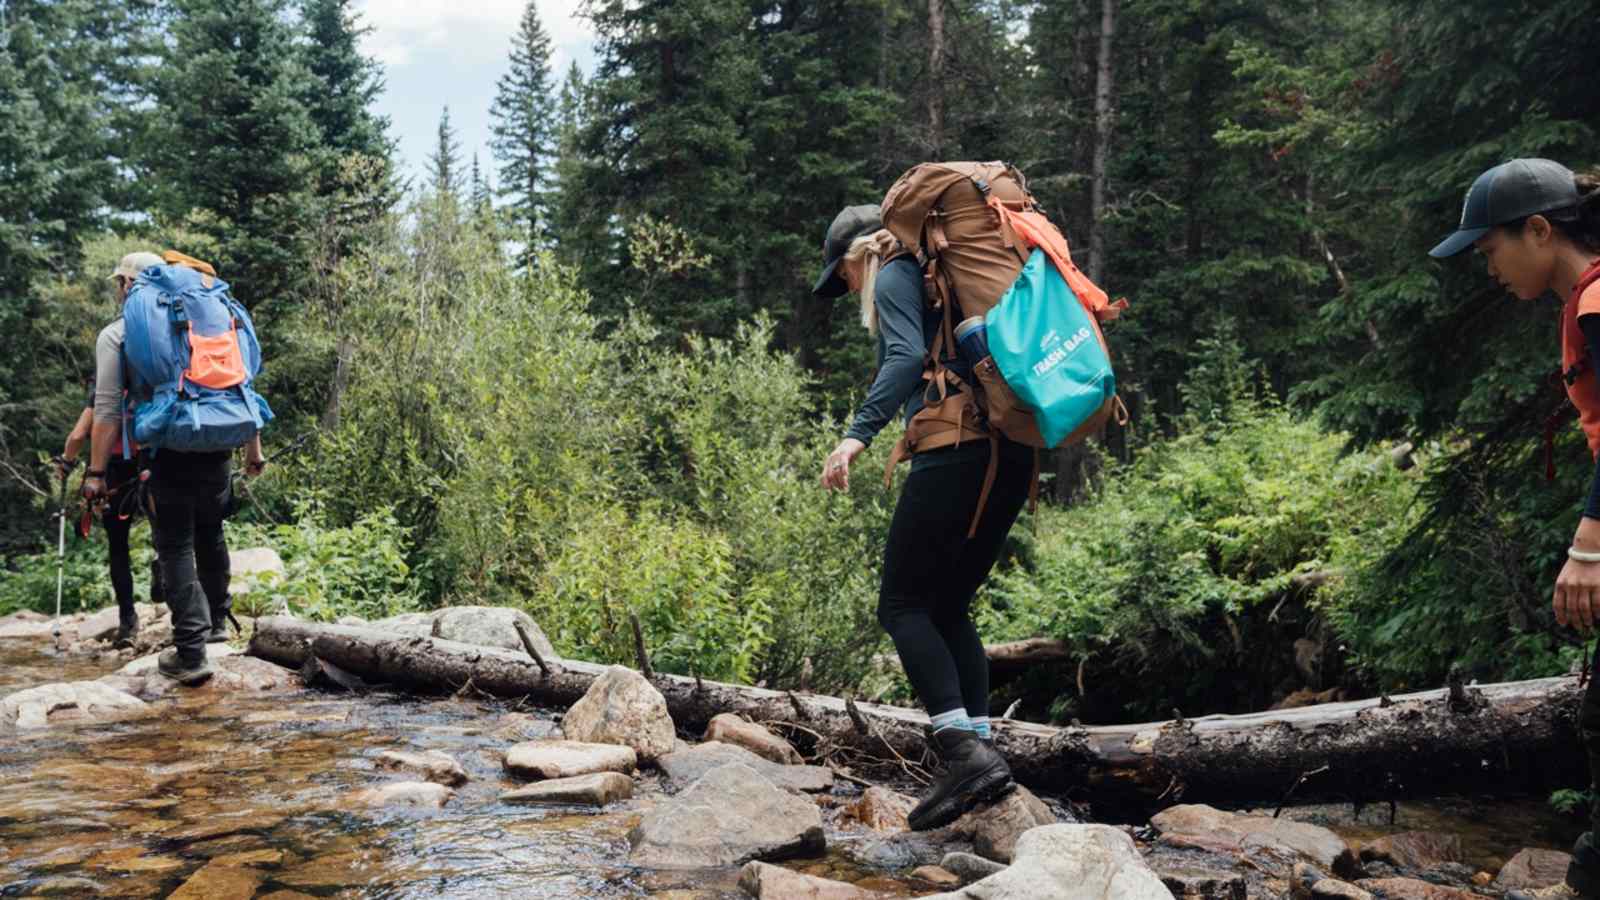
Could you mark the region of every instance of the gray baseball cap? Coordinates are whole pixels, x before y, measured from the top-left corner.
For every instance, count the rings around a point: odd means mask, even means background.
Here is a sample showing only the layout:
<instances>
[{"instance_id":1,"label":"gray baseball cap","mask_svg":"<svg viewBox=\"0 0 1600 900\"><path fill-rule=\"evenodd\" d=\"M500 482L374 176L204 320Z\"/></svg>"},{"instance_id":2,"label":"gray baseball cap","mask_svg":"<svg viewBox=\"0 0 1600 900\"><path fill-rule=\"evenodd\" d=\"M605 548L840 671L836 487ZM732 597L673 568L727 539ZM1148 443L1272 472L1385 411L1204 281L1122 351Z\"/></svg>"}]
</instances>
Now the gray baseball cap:
<instances>
[{"instance_id":1,"label":"gray baseball cap","mask_svg":"<svg viewBox=\"0 0 1600 900\"><path fill-rule=\"evenodd\" d=\"M839 276L837 270L852 242L858 237L878 231L881 227L878 205L868 204L847 207L837 215L828 228L823 246L824 268L813 290L814 295L824 298L836 298L849 290L843 278Z\"/></svg>"},{"instance_id":2,"label":"gray baseball cap","mask_svg":"<svg viewBox=\"0 0 1600 900\"><path fill-rule=\"evenodd\" d=\"M140 251L123 256L109 278L125 277L131 280L137 278L141 272L151 267L164 265L164 260L158 255L152 252Z\"/></svg>"},{"instance_id":3,"label":"gray baseball cap","mask_svg":"<svg viewBox=\"0 0 1600 900\"><path fill-rule=\"evenodd\" d=\"M1432 249L1429 255L1435 258L1448 258L1463 252L1492 228L1536 214L1559 214L1575 209L1579 202L1573 171L1549 159L1525 158L1513 160L1491 168L1479 176L1467 192L1458 229ZM1566 218L1561 215L1550 215L1551 218Z\"/></svg>"}]
</instances>

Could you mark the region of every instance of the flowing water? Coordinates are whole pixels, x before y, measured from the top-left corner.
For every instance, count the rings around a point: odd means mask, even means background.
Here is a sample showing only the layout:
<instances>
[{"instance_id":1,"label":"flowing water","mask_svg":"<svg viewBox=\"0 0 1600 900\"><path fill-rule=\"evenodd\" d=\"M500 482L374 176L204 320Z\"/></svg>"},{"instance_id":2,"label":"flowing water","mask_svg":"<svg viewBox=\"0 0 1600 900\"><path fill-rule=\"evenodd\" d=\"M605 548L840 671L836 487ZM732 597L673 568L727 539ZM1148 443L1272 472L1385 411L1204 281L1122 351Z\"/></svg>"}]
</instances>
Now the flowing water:
<instances>
[{"instance_id":1,"label":"flowing water","mask_svg":"<svg viewBox=\"0 0 1600 900\"><path fill-rule=\"evenodd\" d=\"M646 783L639 797L597 813L502 804L497 797L518 784L504 777L499 757L504 748L552 719L547 711L514 709L509 703L372 694L356 697L313 693L227 694L200 692L156 702L156 715L115 723L0 734L0 898L38 894L165 897L215 859L217 880L194 897L273 897L468 898L660 897L681 900L738 897L735 870L679 874L644 871L627 865L626 832L657 796ZM1471 865L1491 870L1523 846L1566 848L1580 823L1554 814L1542 801L1401 803L1392 826L1385 805L1352 817L1350 807L1302 807L1290 813L1362 840L1401 830L1424 829L1461 833ZM439 750L457 759L473 778L443 809L353 809L349 795L397 776L376 770L372 757L387 750ZM95 678L113 664L52 655L46 642L0 640L0 695L47 682ZM904 897L926 892L881 872L863 870L836 853L796 867ZM522 735L502 731L512 719Z\"/></svg>"}]
</instances>

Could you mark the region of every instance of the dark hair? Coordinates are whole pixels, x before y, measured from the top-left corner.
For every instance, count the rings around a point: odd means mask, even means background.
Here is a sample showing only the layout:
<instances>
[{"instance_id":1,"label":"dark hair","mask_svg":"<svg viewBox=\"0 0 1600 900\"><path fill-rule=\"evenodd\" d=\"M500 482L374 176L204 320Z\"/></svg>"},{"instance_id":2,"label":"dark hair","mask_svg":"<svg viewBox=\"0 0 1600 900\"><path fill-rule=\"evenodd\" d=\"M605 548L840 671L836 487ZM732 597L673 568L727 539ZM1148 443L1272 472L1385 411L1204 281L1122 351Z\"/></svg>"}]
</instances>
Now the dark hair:
<instances>
[{"instance_id":1,"label":"dark hair","mask_svg":"<svg viewBox=\"0 0 1600 900\"><path fill-rule=\"evenodd\" d=\"M1549 221L1557 232L1587 252L1600 253L1600 170L1574 174L1574 181L1579 199L1577 206L1540 214ZM1500 226L1511 234L1520 234L1531 216L1515 220Z\"/></svg>"}]
</instances>

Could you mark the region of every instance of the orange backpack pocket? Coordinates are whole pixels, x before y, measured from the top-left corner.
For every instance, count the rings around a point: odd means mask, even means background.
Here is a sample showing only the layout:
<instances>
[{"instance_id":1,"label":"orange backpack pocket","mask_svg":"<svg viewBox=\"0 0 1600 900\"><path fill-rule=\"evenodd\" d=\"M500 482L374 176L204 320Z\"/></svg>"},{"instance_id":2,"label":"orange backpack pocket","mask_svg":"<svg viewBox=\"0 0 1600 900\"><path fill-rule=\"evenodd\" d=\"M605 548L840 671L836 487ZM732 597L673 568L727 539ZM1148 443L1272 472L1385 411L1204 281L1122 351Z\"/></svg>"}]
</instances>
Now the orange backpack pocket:
<instances>
[{"instance_id":1,"label":"orange backpack pocket","mask_svg":"<svg viewBox=\"0 0 1600 900\"><path fill-rule=\"evenodd\" d=\"M214 389L228 389L244 383L248 379L235 323L225 333L209 337L196 334L191 328L188 332L190 355L189 365L184 374L184 381Z\"/></svg>"}]
</instances>

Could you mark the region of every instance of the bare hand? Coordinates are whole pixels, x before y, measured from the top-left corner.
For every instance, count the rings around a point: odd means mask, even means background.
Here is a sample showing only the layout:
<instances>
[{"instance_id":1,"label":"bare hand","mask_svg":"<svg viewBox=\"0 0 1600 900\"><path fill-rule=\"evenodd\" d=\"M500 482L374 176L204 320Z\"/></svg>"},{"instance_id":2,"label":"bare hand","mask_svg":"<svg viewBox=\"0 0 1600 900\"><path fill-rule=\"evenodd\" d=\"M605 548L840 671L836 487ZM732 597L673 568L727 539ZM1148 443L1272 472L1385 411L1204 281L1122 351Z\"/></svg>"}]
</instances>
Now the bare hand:
<instances>
[{"instance_id":1,"label":"bare hand","mask_svg":"<svg viewBox=\"0 0 1600 900\"><path fill-rule=\"evenodd\" d=\"M849 468L855 457L865 449L865 443L853 438L844 438L826 458L821 476L821 483L826 489L844 491L849 490Z\"/></svg>"},{"instance_id":2,"label":"bare hand","mask_svg":"<svg viewBox=\"0 0 1600 900\"><path fill-rule=\"evenodd\" d=\"M245 469L246 475L252 478L259 476L266 469L267 462L265 458L259 455L252 455L245 460Z\"/></svg>"},{"instance_id":3,"label":"bare hand","mask_svg":"<svg viewBox=\"0 0 1600 900\"><path fill-rule=\"evenodd\" d=\"M105 494L105 483L103 477L92 476L83 478L81 489L82 495L87 501L94 502L100 500Z\"/></svg>"},{"instance_id":4,"label":"bare hand","mask_svg":"<svg viewBox=\"0 0 1600 900\"><path fill-rule=\"evenodd\" d=\"M1586 633L1593 629L1600 614L1600 563L1584 563L1570 558L1563 567L1555 586L1552 607L1558 624L1573 627L1582 632Z\"/></svg>"}]
</instances>

